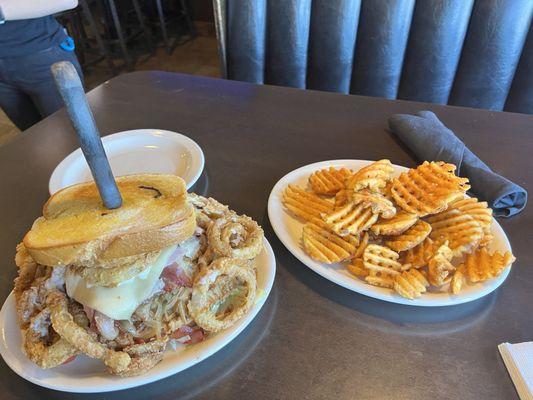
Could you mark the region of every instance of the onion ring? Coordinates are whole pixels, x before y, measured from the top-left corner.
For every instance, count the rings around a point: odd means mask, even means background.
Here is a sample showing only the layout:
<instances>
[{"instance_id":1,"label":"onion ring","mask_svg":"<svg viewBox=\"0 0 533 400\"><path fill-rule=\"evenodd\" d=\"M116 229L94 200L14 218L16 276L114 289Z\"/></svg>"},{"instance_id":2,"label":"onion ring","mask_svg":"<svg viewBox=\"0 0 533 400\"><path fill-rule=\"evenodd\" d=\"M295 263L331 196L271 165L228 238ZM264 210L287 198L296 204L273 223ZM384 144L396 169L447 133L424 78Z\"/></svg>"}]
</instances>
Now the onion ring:
<instances>
[{"instance_id":1,"label":"onion ring","mask_svg":"<svg viewBox=\"0 0 533 400\"><path fill-rule=\"evenodd\" d=\"M87 283L92 285L99 286L113 287L124 281L128 280L140 274L153 264L161 252L157 250L157 252L146 253L133 259L131 258L126 263L117 265L112 268L104 267L91 268L70 266L77 274L82 276Z\"/></svg>"},{"instance_id":2,"label":"onion ring","mask_svg":"<svg viewBox=\"0 0 533 400\"><path fill-rule=\"evenodd\" d=\"M60 337L55 339L52 344L47 344L50 340L50 310L46 308L31 318L28 329L23 331L23 350L30 360L36 364L41 368L46 369L55 367L61 365L73 356L79 354L79 351L67 341Z\"/></svg>"},{"instance_id":3,"label":"onion ring","mask_svg":"<svg viewBox=\"0 0 533 400\"><path fill-rule=\"evenodd\" d=\"M99 342L83 327L76 323L73 316L68 309L68 301L66 295L58 290L54 290L47 298L47 304L51 313L50 315L53 328L57 333L80 351L92 358L102 359L109 369L116 373L120 373L126 370L131 362L131 357L127 353L110 349L105 345Z\"/></svg>"},{"instance_id":4,"label":"onion ring","mask_svg":"<svg viewBox=\"0 0 533 400\"><path fill-rule=\"evenodd\" d=\"M127 347L122 350L131 356L131 362L125 370L118 372L111 370L109 371L123 377L127 377L139 375L154 367L163 358L168 338L155 340L147 343L132 345Z\"/></svg>"},{"instance_id":5,"label":"onion ring","mask_svg":"<svg viewBox=\"0 0 533 400\"><path fill-rule=\"evenodd\" d=\"M192 193L188 193L188 200L195 208L197 224L200 228L207 229L213 221L227 215L231 215L233 212L225 205L212 198L208 198Z\"/></svg>"},{"instance_id":6,"label":"onion ring","mask_svg":"<svg viewBox=\"0 0 533 400\"><path fill-rule=\"evenodd\" d=\"M19 267L19 274L15 280L14 289L18 319L21 329L27 329L30 322L31 317L43 310L46 298L50 290L60 287L64 284L64 272L65 268L63 266L49 267L37 265L21 243L17 248L16 263Z\"/></svg>"},{"instance_id":7,"label":"onion ring","mask_svg":"<svg viewBox=\"0 0 533 400\"><path fill-rule=\"evenodd\" d=\"M48 292L63 284L64 267L59 266L55 268L38 265L27 251L24 245L20 243L16 250L15 262L19 269L17 278L14 283L14 290L18 317L22 335L22 349L31 361L43 369L53 368L62 364L70 358L79 354L78 350L68 342L55 333L51 328L50 311L45 305Z\"/></svg>"},{"instance_id":8,"label":"onion ring","mask_svg":"<svg viewBox=\"0 0 533 400\"><path fill-rule=\"evenodd\" d=\"M211 246L208 246L204 252L198 259L198 264L200 268L204 268L208 266L212 263L215 258L215 255L213 250Z\"/></svg>"},{"instance_id":9,"label":"onion ring","mask_svg":"<svg viewBox=\"0 0 533 400\"><path fill-rule=\"evenodd\" d=\"M231 212L228 206L224 205L216 200L212 198L208 198L198 195L194 193L189 193L188 198L189 202L196 208L194 209L201 210L205 214L213 218L221 217Z\"/></svg>"},{"instance_id":10,"label":"onion ring","mask_svg":"<svg viewBox=\"0 0 533 400\"><path fill-rule=\"evenodd\" d=\"M119 371L115 371L109 368L109 372L117 375L123 377L128 377L140 375L152 368L161 361L164 355L164 351L155 353L151 353L138 357L131 358L131 362L125 370Z\"/></svg>"},{"instance_id":11,"label":"onion ring","mask_svg":"<svg viewBox=\"0 0 533 400\"><path fill-rule=\"evenodd\" d=\"M99 258L91 259L84 260L82 264L71 264L68 266L81 267L91 269L99 268L104 269L112 269L126 265L131 265L138 262L144 257L152 257L156 258L160 254L161 250L158 250L145 253L141 255L134 255L122 257L103 259Z\"/></svg>"},{"instance_id":12,"label":"onion ring","mask_svg":"<svg viewBox=\"0 0 533 400\"><path fill-rule=\"evenodd\" d=\"M18 268L19 268L18 275L14 282L14 291L16 302L18 303L24 291L30 288L31 285L35 279L38 268L37 264L26 249L23 243L19 243L16 248L15 262Z\"/></svg>"},{"instance_id":13,"label":"onion ring","mask_svg":"<svg viewBox=\"0 0 533 400\"><path fill-rule=\"evenodd\" d=\"M142 344L127 346L121 351L116 351L97 341L93 335L75 321L76 317L71 314L68 310L68 301L65 295L59 291L54 291L49 296L47 300L51 311L50 316L55 330L69 343L75 344L76 349L93 358L102 359L108 368L109 372L124 377L137 375L141 374L154 367L163 357L165 348L168 338L165 338Z\"/></svg>"},{"instance_id":14,"label":"onion ring","mask_svg":"<svg viewBox=\"0 0 533 400\"><path fill-rule=\"evenodd\" d=\"M263 238L264 234L262 228L253 220L245 215L241 216L231 215L233 216L223 217L218 219L208 228L208 234L209 244L217 255L247 260L255 258L261 251L263 247Z\"/></svg>"},{"instance_id":15,"label":"onion ring","mask_svg":"<svg viewBox=\"0 0 533 400\"><path fill-rule=\"evenodd\" d=\"M188 305L189 312L197 325L207 331L216 332L231 326L251 308L254 302L256 290L256 277L255 270L250 266L249 262L244 260L221 257L212 262L207 268L202 269L196 277L194 282L191 300ZM243 302L221 316L217 315L217 306L225 301L239 286L244 286L246 294Z\"/></svg>"}]
</instances>

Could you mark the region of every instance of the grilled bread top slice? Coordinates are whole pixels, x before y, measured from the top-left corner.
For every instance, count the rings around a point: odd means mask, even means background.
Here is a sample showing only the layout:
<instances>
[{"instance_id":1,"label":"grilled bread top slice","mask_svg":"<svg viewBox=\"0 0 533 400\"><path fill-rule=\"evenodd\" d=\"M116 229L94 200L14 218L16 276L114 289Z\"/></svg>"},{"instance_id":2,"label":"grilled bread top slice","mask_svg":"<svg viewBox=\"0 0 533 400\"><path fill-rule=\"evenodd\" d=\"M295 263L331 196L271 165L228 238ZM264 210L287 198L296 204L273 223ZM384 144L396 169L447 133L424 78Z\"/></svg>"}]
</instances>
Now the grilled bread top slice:
<instances>
[{"instance_id":1,"label":"grilled bread top slice","mask_svg":"<svg viewBox=\"0 0 533 400\"><path fill-rule=\"evenodd\" d=\"M122 207L113 210L105 209L94 182L75 185L59 191L50 198L43 208L43 216L37 219L23 240L25 246L36 262L45 265L97 265L98 259L103 262L118 258L127 257L158 250L187 239L193 234L196 226L194 208L187 202L185 181L175 175L155 174L139 174L117 177L116 181L123 200Z\"/></svg>"}]
</instances>

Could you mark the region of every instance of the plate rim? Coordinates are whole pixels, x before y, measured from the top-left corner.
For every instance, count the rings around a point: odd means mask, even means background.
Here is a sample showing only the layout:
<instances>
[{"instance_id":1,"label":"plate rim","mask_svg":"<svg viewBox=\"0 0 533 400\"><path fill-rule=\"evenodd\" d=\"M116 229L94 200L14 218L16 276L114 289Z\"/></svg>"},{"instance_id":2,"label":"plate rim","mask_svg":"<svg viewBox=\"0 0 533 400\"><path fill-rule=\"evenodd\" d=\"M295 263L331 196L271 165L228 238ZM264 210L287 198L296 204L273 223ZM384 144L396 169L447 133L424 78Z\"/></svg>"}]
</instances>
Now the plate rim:
<instances>
[{"instance_id":1,"label":"plate rim","mask_svg":"<svg viewBox=\"0 0 533 400\"><path fill-rule=\"evenodd\" d=\"M275 254L268 240L264 238L264 247L268 269L266 277L265 286L261 288L263 292L259 301L255 303L246 316L240 319L236 329L232 331L228 338L212 346L198 357L182 365L178 364L178 368L170 368L152 377L150 373L128 378L134 378L129 381L125 381L126 378L115 377L111 375L108 376L115 379L111 382L102 384L102 387L96 386L78 386L74 387L70 386L54 385L41 380L26 372L24 368L19 369L14 364L12 359L5 356L11 352L7 348L13 344L7 343L5 332L5 324L3 323L6 319L7 309L11 303L15 306L14 292L12 290L4 302L0 311L0 354L5 362L14 373L26 380L36 385L58 391L72 393L104 393L128 389L142 386L162 380L186 370L207 359L221 350L228 345L244 331L256 317L265 304L272 290L275 279L277 267ZM14 345L20 346L21 342Z\"/></svg>"},{"instance_id":2,"label":"plate rim","mask_svg":"<svg viewBox=\"0 0 533 400\"><path fill-rule=\"evenodd\" d=\"M152 135L156 131L162 133L164 137L178 139L182 141L190 152L193 166L197 165L197 171L192 175L190 183L186 183L187 189L191 188L197 181L201 175L205 167L205 156L202 149L197 142L188 136L182 133L163 129L151 128L141 128L121 131L107 135L101 138L105 150L106 143L126 139L131 136ZM49 194L52 195L66 186L61 186L61 181L60 168L68 168L74 161L83 156L80 146L75 149L66 156L57 164L49 178L48 187Z\"/></svg>"},{"instance_id":3,"label":"plate rim","mask_svg":"<svg viewBox=\"0 0 533 400\"><path fill-rule=\"evenodd\" d=\"M316 162L301 166L283 175L274 185L269 195L267 207L268 218L273 230L286 249L303 264L314 272L333 283L359 294L386 302L417 307L442 307L458 305L477 300L489 294L498 288L507 278L510 272L512 264L505 269L500 276L492 280L490 286L486 287L472 295L462 297L458 296L454 299L433 299L428 302L424 297L412 300L401 297L390 292L386 295L377 287L363 283L368 290L358 290L353 286L347 284L333 274L327 272L327 267L323 264L313 260L298 246L293 246L293 240L286 240L285 235L290 236L283 223L277 224L274 213L276 205L281 207L281 203L276 204L278 194L282 185L286 185L291 182L284 182L294 175L298 175L302 170L317 169L330 166L337 167L343 166L351 168L345 164L357 162L371 163L375 160L351 159L336 159ZM512 252L511 245L505 231L493 216L493 225L502 232L504 245ZM408 167L392 164L395 168L399 168L401 172L408 170Z\"/></svg>"}]
</instances>

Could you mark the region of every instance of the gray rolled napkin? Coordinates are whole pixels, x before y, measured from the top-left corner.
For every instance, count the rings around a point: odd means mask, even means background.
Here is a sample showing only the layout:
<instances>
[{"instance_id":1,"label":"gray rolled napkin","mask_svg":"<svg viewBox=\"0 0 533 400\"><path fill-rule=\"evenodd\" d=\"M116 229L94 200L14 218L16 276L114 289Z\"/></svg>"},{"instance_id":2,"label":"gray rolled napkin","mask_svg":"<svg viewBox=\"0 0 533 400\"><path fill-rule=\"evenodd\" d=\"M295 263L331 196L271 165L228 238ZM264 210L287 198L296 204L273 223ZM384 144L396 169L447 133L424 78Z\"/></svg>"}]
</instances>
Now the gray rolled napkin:
<instances>
[{"instance_id":1,"label":"gray rolled napkin","mask_svg":"<svg viewBox=\"0 0 533 400\"><path fill-rule=\"evenodd\" d=\"M416 115L398 114L391 116L388 121L390 130L397 135L400 139L415 155L419 160L442 161L455 164L457 168L457 174L469 178L472 192L481 199L487 201L494 212L495 216L509 217L522 211L527 202L527 190L491 170L488 166L466 147L464 143L449 129L443 124L433 112L427 111L420 111Z\"/></svg>"}]
</instances>

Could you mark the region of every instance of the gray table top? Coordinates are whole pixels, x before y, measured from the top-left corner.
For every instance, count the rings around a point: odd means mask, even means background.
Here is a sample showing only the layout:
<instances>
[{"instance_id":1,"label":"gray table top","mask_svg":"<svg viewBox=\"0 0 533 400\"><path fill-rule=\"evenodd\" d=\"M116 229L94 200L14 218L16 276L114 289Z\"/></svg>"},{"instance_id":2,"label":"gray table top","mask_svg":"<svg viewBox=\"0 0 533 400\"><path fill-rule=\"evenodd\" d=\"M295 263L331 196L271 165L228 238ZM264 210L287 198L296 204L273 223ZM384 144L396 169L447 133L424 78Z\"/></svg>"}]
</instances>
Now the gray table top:
<instances>
[{"instance_id":1,"label":"gray table top","mask_svg":"<svg viewBox=\"0 0 533 400\"><path fill-rule=\"evenodd\" d=\"M320 277L292 256L275 236L266 216L267 197L275 182L286 173L305 164L328 159L390 159L393 163L413 167L415 161L385 128L389 114L430 109L494 169L527 188L533 188L533 176L530 171L533 148L533 116L264 86L161 72L138 72L114 78L89 93L90 102L102 134L137 128L160 128L184 133L199 143L206 155L206 170L194 190L214 197L261 222L276 254L278 271L271 295L254 322L227 347L194 367L162 381L127 391L96 395L73 395L40 388L18 377L0 360L0 383L3 399L91 398L166 399L181 398L216 399L244 398L265 399L303 398L308 399L509 399L518 398L496 346L507 341L512 343L533 340L532 288L533 284L533 253L529 228L533 225L533 207L528 208L515 218L499 220L508 235L518 259L505 283L496 292L472 303L446 308L426 309L391 304L353 293ZM13 260L15 248L48 198L47 183L56 164L79 145L63 109L22 134L18 139L0 149L0 241L1 261L0 298L8 296L16 270Z\"/></svg>"}]
</instances>

